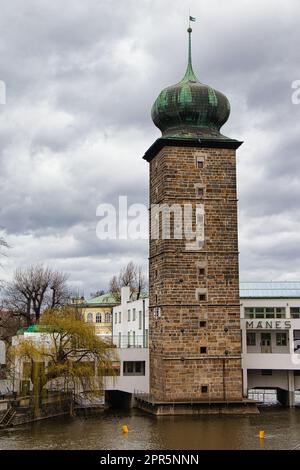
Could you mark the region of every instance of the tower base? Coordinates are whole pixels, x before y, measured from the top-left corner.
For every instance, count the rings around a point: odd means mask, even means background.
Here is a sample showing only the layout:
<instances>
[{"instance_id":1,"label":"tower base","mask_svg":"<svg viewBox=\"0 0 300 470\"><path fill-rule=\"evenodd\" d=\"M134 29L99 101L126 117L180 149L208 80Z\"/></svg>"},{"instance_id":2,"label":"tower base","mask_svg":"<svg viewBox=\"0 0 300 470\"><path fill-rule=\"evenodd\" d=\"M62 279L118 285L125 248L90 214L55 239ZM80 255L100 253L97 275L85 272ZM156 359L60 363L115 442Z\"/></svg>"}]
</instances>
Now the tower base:
<instances>
[{"instance_id":1,"label":"tower base","mask_svg":"<svg viewBox=\"0 0 300 470\"><path fill-rule=\"evenodd\" d=\"M158 416L183 415L206 415L210 414L237 415L260 414L259 410L255 401L245 399L238 401L212 401L208 402L204 401L185 401L171 402L157 401L147 396L143 397L139 396L135 398L137 407L146 412Z\"/></svg>"}]
</instances>

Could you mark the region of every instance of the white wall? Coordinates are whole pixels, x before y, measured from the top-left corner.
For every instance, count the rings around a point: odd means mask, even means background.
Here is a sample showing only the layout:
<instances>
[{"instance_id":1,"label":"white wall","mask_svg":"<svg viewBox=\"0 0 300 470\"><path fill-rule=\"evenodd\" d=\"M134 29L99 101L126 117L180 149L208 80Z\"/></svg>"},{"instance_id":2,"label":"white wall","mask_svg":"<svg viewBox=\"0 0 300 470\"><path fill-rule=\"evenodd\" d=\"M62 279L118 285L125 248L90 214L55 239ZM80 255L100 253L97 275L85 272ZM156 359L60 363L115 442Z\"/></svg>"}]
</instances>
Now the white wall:
<instances>
[{"instance_id":1,"label":"white wall","mask_svg":"<svg viewBox=\"0 0 300 470\"><path fill-rule=\"evenodd\" d=\"M112 327L113 341L116 346L121 348L131 346L136 346L145 347L148 343L147 339L149 332L149 316L148 314L149 298L132 301L130 299L130 289L126 287L121 289L121 304L113 308L113 322ZM119 338L120 334L121 336L121 344ZM128 339L129 338L130 342L128 345ZM130 335L128 338L128 332Z\"/></svg>"},{"instance_id":2,"label":"white wall","mask_svg":"<svg viewBox=\"0 0 300 470\"><path fill-rule=\"evenodd\" d=\"M268 376L262 375L261 370L248 370L248 387L249 389L258 387L263 388L281 388L288 391L288 370L273 370L272 375Z\"/></svg>"},{"instance_id":3,"label":"white wall","mask_svg":"<svg viewBox=\"0 0 300 470\"><path fill-rule=\"evenodd\" d=\"M114 378L110 377L105 377L105 390L117 390L132 393L136 391L142 392L149 393L149 350L145 348L117 348L117 353L119 357L120 363L120 376ZM134 375L126 376L123 375L123 361L145 361L145 375L141 376L132 376Z\"/></svg>"},{"instance_id":4,"label":"white wall","mask_svg":"<svg viewBox=\"0 0 300 470\"><path fill-rule=\"evenodd\" d=\"M0 364L5 364L6 362L6 349L5 342L1 340L0 341Z\"/></svg>"}]
</instances>

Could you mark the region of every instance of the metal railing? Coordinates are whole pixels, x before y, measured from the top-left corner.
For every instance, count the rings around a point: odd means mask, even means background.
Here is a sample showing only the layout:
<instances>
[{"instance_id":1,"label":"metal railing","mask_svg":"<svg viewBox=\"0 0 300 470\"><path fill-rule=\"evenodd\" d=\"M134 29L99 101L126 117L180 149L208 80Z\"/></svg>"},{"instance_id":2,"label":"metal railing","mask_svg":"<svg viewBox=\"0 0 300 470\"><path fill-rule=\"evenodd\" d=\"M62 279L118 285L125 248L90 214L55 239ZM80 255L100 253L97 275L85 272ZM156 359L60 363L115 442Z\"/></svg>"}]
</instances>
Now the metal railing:
<instances>
[{"instance_id":1,"label":"metal railing","mask_svg":"<svg viewBox=\"0 0 300 470\"><path fill-rule=\"evenodd\" d=\"M133 337L131 333L130 338L126 335L122 335L120 336L116 335L112 336L112 341L115 346L119 348L148 348L148 342L146 336L140 335Z\"/></svg>"}]
</instances>

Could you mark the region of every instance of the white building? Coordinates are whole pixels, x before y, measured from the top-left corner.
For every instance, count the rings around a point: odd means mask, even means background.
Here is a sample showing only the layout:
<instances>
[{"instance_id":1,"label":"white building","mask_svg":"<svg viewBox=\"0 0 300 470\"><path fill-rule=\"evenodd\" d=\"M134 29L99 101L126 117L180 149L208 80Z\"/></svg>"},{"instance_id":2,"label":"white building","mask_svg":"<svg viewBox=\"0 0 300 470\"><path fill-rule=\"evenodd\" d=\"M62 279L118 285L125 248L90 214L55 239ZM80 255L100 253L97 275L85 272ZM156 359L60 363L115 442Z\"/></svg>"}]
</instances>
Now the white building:
<instances>
[{"instance_id":1,"label":"white building","mask_svg":"<svg viewBox=\"0 0 300 470\"><path fill-rule=\"evenodd\" d=\"M112 338L113 342L117 347L117 353L119 360L119 367L118 376L113 378L109 377L105 378L105 388L109 402L112 396L119 396L119 402L126 400L125 392L127 396L129 405L135 392L149 393L149 351L148 346L149 318L148 311L149 299L143 295L137 300L131 292L129 287L124 287L121 291L121 304L113 308L112 329Z\"/></svg>"},{"instance_id":2,"label":"white building","mask_svg":"<svg viewBox=\"0 0 300 470\"><path fill-rule=\"evenodd\" d=\"M143 294L140 299L136 300L135 295L130 293L130 287L123 287L121 290L121 304L113 308L112 330L113 342L118 348L148 348L149 317L148 312L149 299Z\"/></svg>"},{"instance_id":3,"label":"white building","mask_svg":"<svg viewBox=\"0 0 300 470\"><path fill-rule=\"evenodd\" d=\"M274 282L268 283L262 282L260 283L240 283L241 310L242 348L243 384L245 397L249 389L275 389L277 393L277 398L281 403L294 406L295 402L295 391L300 390L300 282Z\"/></svg>"}]
</instances>

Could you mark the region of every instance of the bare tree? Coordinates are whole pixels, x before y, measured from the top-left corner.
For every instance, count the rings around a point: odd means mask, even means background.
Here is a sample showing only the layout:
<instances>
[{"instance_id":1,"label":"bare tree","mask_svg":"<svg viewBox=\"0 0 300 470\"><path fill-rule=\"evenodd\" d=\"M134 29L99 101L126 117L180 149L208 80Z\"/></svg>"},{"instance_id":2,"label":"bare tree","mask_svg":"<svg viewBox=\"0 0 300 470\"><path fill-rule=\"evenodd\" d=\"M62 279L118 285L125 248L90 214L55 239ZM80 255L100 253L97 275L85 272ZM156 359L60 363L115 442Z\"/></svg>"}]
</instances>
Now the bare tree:
<instances>
[{"instance_id":1,"label":"bare tree","mask_svg":"<svg viewBox=\"0 0 300 470\"><path fill-rule=\"evenodd\" d=\"M139 299L144 290L147 288L147 283L146 278L144 272L143 274L142 266L138 266L137 273L137 283L136 281L137 287L137 299Z\"/></svg>"},{"instance_id":2,"label":"bare tree","mask_svg":"<svg viewBox=\"0 0 300 470\"><path fill-rule=\"evenodd\" d=\"M136 293L137 299L139 299L142 293L146 287L146 279L141 266L136 265L132 262L130 262L121 269L118 276L114 275L111 279L109 284L109 288L116 300L120 301L121 297L121 288L126 286L130 287L132 292Z\"/></svg>"},{"instance_id":3,"label":"bare tree","mask_svg":"<svg viewBox=\"0 0 300 470\"><path fill-rule=\"evenodd\" d=\"M28 326L39 321L42 312L47 308L59 307L66 304L68 299L67 275L57 271L53 271L49 268L42 265L35 265L16 270L12 282L8 283L5 292L5 307L16 316L22 317L26 324Z\"/></svg>"},{"instance_id":4,"label":"bare tree","mask_svg":"<svg viewBox=\"0 0 300 470\"><path fill-rule=\"evenodd\" d=\"M15 316L9 311L2 307L0 307L0 340L2 340L6 342L6 343L10 343L12 336L16 335L17 331L23 326L24 326L24 321L22 321L22 317L19 317Z\"/></svg>"},{"instance_id":5,"label":"bare tree","mask_svg":"<svg viewBox=\"0 0 300 470\"><path fill-rule=\"evenodd\" d=\"M102 296L104 293L105 295L105 290L101 289L94 292L91 292L90 295L91 298Z\"/></svg>"},{"instance_id":6,"label":"bare tree","mask_svg":"<svg viewBox=\"0 0 300 470\"><path fill-rule=\"evenodd\" d=\"M51 293L47 292L46 298L47 306L52 309L57 307L66 305L68 297L69 297L70 293L69 289L67 285L68 275L64 273L57 271L53 271L51 274L51 280L50 287Z\"/></svg>"}]
</instances>

